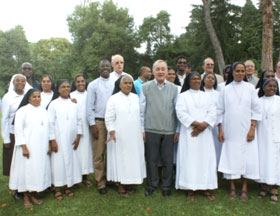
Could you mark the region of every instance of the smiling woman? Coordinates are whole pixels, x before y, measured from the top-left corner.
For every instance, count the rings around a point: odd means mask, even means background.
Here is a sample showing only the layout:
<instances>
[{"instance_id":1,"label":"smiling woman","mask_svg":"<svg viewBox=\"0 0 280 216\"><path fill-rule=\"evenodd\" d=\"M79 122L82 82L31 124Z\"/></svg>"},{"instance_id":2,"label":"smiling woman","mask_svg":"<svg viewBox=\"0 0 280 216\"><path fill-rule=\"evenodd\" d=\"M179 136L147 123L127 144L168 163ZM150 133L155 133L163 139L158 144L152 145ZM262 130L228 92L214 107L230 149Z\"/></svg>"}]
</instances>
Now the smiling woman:
<instances>
[{"instance_id":1,"label":"smiling woman","mask_svg":"<svg viewBox=\"0 0 280 216\"><path fill-rule=\"evenodd\" d=\"M23 98L15 117L15 147L11 166L9 188L12 190L24 193L24 206L29 208L32 207L32 203L41 205L42 201L35 198L34 192L40 192L51 186L51 181L50 160L47 154L49 147L49 143L48 138L49 134L48 125L48 117L46 109L40 106L41 97L39 90L34 89L30 89Z\"/></svg>"}]
</instances>

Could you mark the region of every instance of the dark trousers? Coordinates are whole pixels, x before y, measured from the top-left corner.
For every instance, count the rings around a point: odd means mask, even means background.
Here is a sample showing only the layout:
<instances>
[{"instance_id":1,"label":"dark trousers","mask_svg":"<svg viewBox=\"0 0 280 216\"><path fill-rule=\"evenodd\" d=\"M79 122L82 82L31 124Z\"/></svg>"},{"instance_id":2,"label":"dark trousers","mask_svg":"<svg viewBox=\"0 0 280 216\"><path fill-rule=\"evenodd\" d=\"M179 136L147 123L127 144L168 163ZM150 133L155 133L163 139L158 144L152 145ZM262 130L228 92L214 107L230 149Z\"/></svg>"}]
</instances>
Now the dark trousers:
<instances>
[{"instance_id":1,"label":"dark trousers","mask_svg":"<svg viewBox=\"0 0 280 216\"><path fill-rule=\"evenodd\" d=\"M173 139L174 135L156 134L157 133L146 132L146 137L145 150L147 165L147 189L153 189L157 188L159 181L158 166L160 160L162 164L162 190L169 190L172 183L173 158Z\"/></svg>"},{"instance_id":2,"label":"dark trousers","mask_svg":"<svg viewBox=\"0 0 280 216\"><path fill-rule=\"evenodd\" d=\"M14 148L15 140L14 134L10 134L10 138L11 142L10 144L10 148L7 148L9 149L4 148L4 144L3 147L3 154L2 158L3 162L3 175L5 176L9 176L10 174L11 160L12 162L13 152Z\"/></svg>"}]
</instances>

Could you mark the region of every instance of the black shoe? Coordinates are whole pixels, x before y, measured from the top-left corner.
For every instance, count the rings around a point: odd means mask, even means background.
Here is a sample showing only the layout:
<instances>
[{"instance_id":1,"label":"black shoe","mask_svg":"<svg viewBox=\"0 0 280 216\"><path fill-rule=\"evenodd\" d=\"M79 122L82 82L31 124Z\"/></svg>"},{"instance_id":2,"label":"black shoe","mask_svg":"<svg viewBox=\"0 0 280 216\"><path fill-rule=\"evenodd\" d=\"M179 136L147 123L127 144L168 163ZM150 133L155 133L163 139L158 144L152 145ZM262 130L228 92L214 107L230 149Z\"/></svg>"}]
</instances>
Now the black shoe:
<instances>
[{"instance_id":1,"label":"black shoe","mask_svg":"<svg viewBox=\"0 0 280 216\"><path fill-rule=\"evenodd\" d=\"M145 192L145 196L149 196L153 194L154 190L152 189L147 189Z\"/></svg>"},{"instance_id":2,"label":"black shoe","mask_svg":"<svg viewBox=\"0 0 280 216\"><path fill-rule=\"evenodd\" d=\"M13 195L14 199L17 200L23 199L24 196L23 193L21 193L15 192Z\"/></svg>"},{"instance_id":3,"label":"black shoe","mask_svg":"<svg viewBox=\"0 0 280 216\"><path fill-rule=\"evenodd\" d=\"M163 190L162 193L163 196L166 197L171 195L171 191L169 190Z\"/></svg>"},{"instance_id":4,"label":"black shoe","mask_svg":"<svg viewBox=\"0 0 280 216\"><path fill-rule=\"evenodd\" d=\"M99 194L102 195L106 194L107 193L107 189L105 188L100 188L102 189L98 189Z\"/></svg>"}]
</instances>

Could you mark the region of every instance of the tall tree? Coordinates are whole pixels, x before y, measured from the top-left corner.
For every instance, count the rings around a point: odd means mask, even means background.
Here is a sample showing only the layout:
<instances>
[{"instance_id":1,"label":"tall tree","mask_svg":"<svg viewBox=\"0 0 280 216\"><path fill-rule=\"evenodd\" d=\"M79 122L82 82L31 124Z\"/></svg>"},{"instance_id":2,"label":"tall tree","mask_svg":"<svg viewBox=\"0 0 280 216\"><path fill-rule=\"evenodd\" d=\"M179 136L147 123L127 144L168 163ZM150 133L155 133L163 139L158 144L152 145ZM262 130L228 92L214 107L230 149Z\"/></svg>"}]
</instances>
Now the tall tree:
<instances>
[{"instance_id":1,"label":"tall tree","mask_svg":"<svg viewBox=\"0 0 280 216\"><path fill-rule=\"evenodd\" d=\"M73 61L75 62L75 66L73 69L75 73L83 73L88 78L94 78L98 76L98 64L101 59L110 57L115 54L121 54L125 60L125 70L130 73L137 73L136 69L137 67L137 55L136 48L140 46L135 30L133 19L128 13L128 9L119 8L111 1L104 1L103 5L97 2L90 3L82 5L76 7L74 13L67 18L70 33L72 33L74 50L73 55Z\"/></svg>"},{"instance_id":2,"label":"tall tree","mask_svg":"<svg viewBox=\"0 0 280 216\"><path fill-rule=\"evenodd\" d=\"M157 15L156 17L152 17L152 16L144 18L143 24L140 26L139 31L140 38L142 42L142 43L146 43L146 54L152 57L154 56L159 48L166 45L171 42L172 37L173 37L170 32L170 26L169 28L170 18L170 14L166 11L160 11Z\"/></svg>"},{"instance_id":3,"label":"tall tree","mask_svg":"<svg viewBox=\"0 0 280 216\"><path fill-rule=\"evenodd\" d=\"M204 17L205 25L207 30L215 52L216 57L218 64L219 71L222 76L223 73L223 69L225 64L224 59L224 57L220 42L217 36L213 25L212 22L210 14L211 0L202 0L203 4L204 13Z\"/></svg>"},{"instance_id":4,"label":"tall tree","mask_svg":"<svg viewBox=\"0 0 280 216\"><path fill-rule=\"evenodd\" d=\"M262 28L261 13L254 5L251 0L246 0L246 2L243 8L242 9L242 14L240 22L241 31L240 32L240 43L241 47L240 47L243 54L244 58L243 60L250 59L256 59L256 61L260 63L261 59L261 52L260 52L262 44L261 42L262 38L261 39Z\"/></svg>"},{"instance_id":5,"label":"tall tree","mask_svg":"<svg viewBox=\"0 0 280 216\"><path fill-rule=\"evenodd\" d=\"M5 32L4 32L0 30L0 83L1 95L3 92L5 87L9 81L12 75L20 71L20 67L22 63L26 61L30 61L30 54L29 45L25 35L24 30L22 26L19 25Z\"/></svg>"},{"instance_id":6,"label":"tall tree","mask_svg":"<svg viewBox=\"0 0 280 216\"><path fill-rule=\"evenodd\" d=\"M62 38L53 38L49 39L44 39L40 40L35 44L33 44L32 49L32 55L33 69L37 78L44 74L48 74L52 76L55 80L65 78L70 80L73 76L71 73L71 63L70 59L71 55L72 47L71 43L66 39Z\"/></svg>"},{"instance_id":7,"label":"tall tree","mask_svg":"<svg viewBox=\"0 0 280 216\"><path fill-rule=\"evenodd\" d=\"M272 70L273 68L273 41L273 26L274 22L273 19L272 0L263 0L261 1L262 19L263 24L262 43L262 57L261 66L262 70L268 70L268 69Z\"/></svg>"}]
</instances>

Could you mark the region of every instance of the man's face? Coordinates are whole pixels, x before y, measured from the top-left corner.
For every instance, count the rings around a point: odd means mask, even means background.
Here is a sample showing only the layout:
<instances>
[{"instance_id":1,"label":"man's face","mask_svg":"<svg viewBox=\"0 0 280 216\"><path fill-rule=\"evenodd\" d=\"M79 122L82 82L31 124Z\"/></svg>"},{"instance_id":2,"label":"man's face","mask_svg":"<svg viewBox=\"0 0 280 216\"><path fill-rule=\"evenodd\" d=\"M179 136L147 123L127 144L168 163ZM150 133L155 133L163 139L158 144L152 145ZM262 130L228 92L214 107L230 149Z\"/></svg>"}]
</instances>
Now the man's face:
<instances>
[{"instance_id":1,"label":"man's face","mask_svg":"<svg viewBox=\"0 0 280 216\"><path fill-rule=\"evenodd\" d=\"M101 77L102 77L106 79L109 77L111 70L111 66L109 61L102 61L99 66L99 70Z\"/></svg>"},{"instance_id":2,"label":"man's face","mask_svg":"<svg viewBox=\"0 0 280 216\"><path fill-rule=\"evenodd\" d=\"M183 58L182 58L178 59L178 60L176 64L177 69L182 72L185 72L187 64L187 60Z\"/></svg>"},{"instance_id":3,"label":"man's face","mask_svg":"<svg viewBox=\"0 0 280 216\"><path fill-rule=\"evenodd\" d=\"M113 70L117 72L117 73L121 73L123 72L124 64L124 59L122 57L118 56L117 56L112 63Z\"/></svg>"},{"instance_id":4,"label":"man's face","mask_svg":"<svg viewBox=\"0 0 280 216\"><path fill-rule=\"evenodd\" d=\"M26 75L26 78L30 78L32 75L32 68L30 64L24 64L22 67L22 73L25 77Z\"/></svg>"},{"instance_id":5,"label":"man's face","mask_svg":"<svg viewBox=\"0 0 280 216\"><path fill-rule=\"evenodd\" d=\"M152 74L151 69L147 67L145 70L143 75L146 80L149 80L150 79Z\"/></svg>"},{"instance_id":6,"label":"man's face","mask_svg":"<svg viewBox=\"0 0 280 216\"><path fill-rule=\"evenodd\" d=\"M203 66L203 70L207 73L215 71L214 70L214 61L212 59L208 58L209 59L206 59Z\"/></svg>"},{"instance_id":7,"label":"man's face","mask_svg":"<svg viewBox=\"0 0 280 216\"><path fill-rule=\"evenodd\" d=\"M247 61L245 62L246 70L246 75L250 77L251 76L254 74L255 70L255 64L251 61Z\"/></svg>"},{"instance_id":8,"label":"man's face","mask_svg":"<svg viewBox=\"0 0 280 216\"><path fill-rule=\"evenodd\" d=\"M155 67L153 70L153 74L158 83L163 83L166 77L167 73L167 65L163 62L159 62Z\"/></svg>"}]
</instances>

